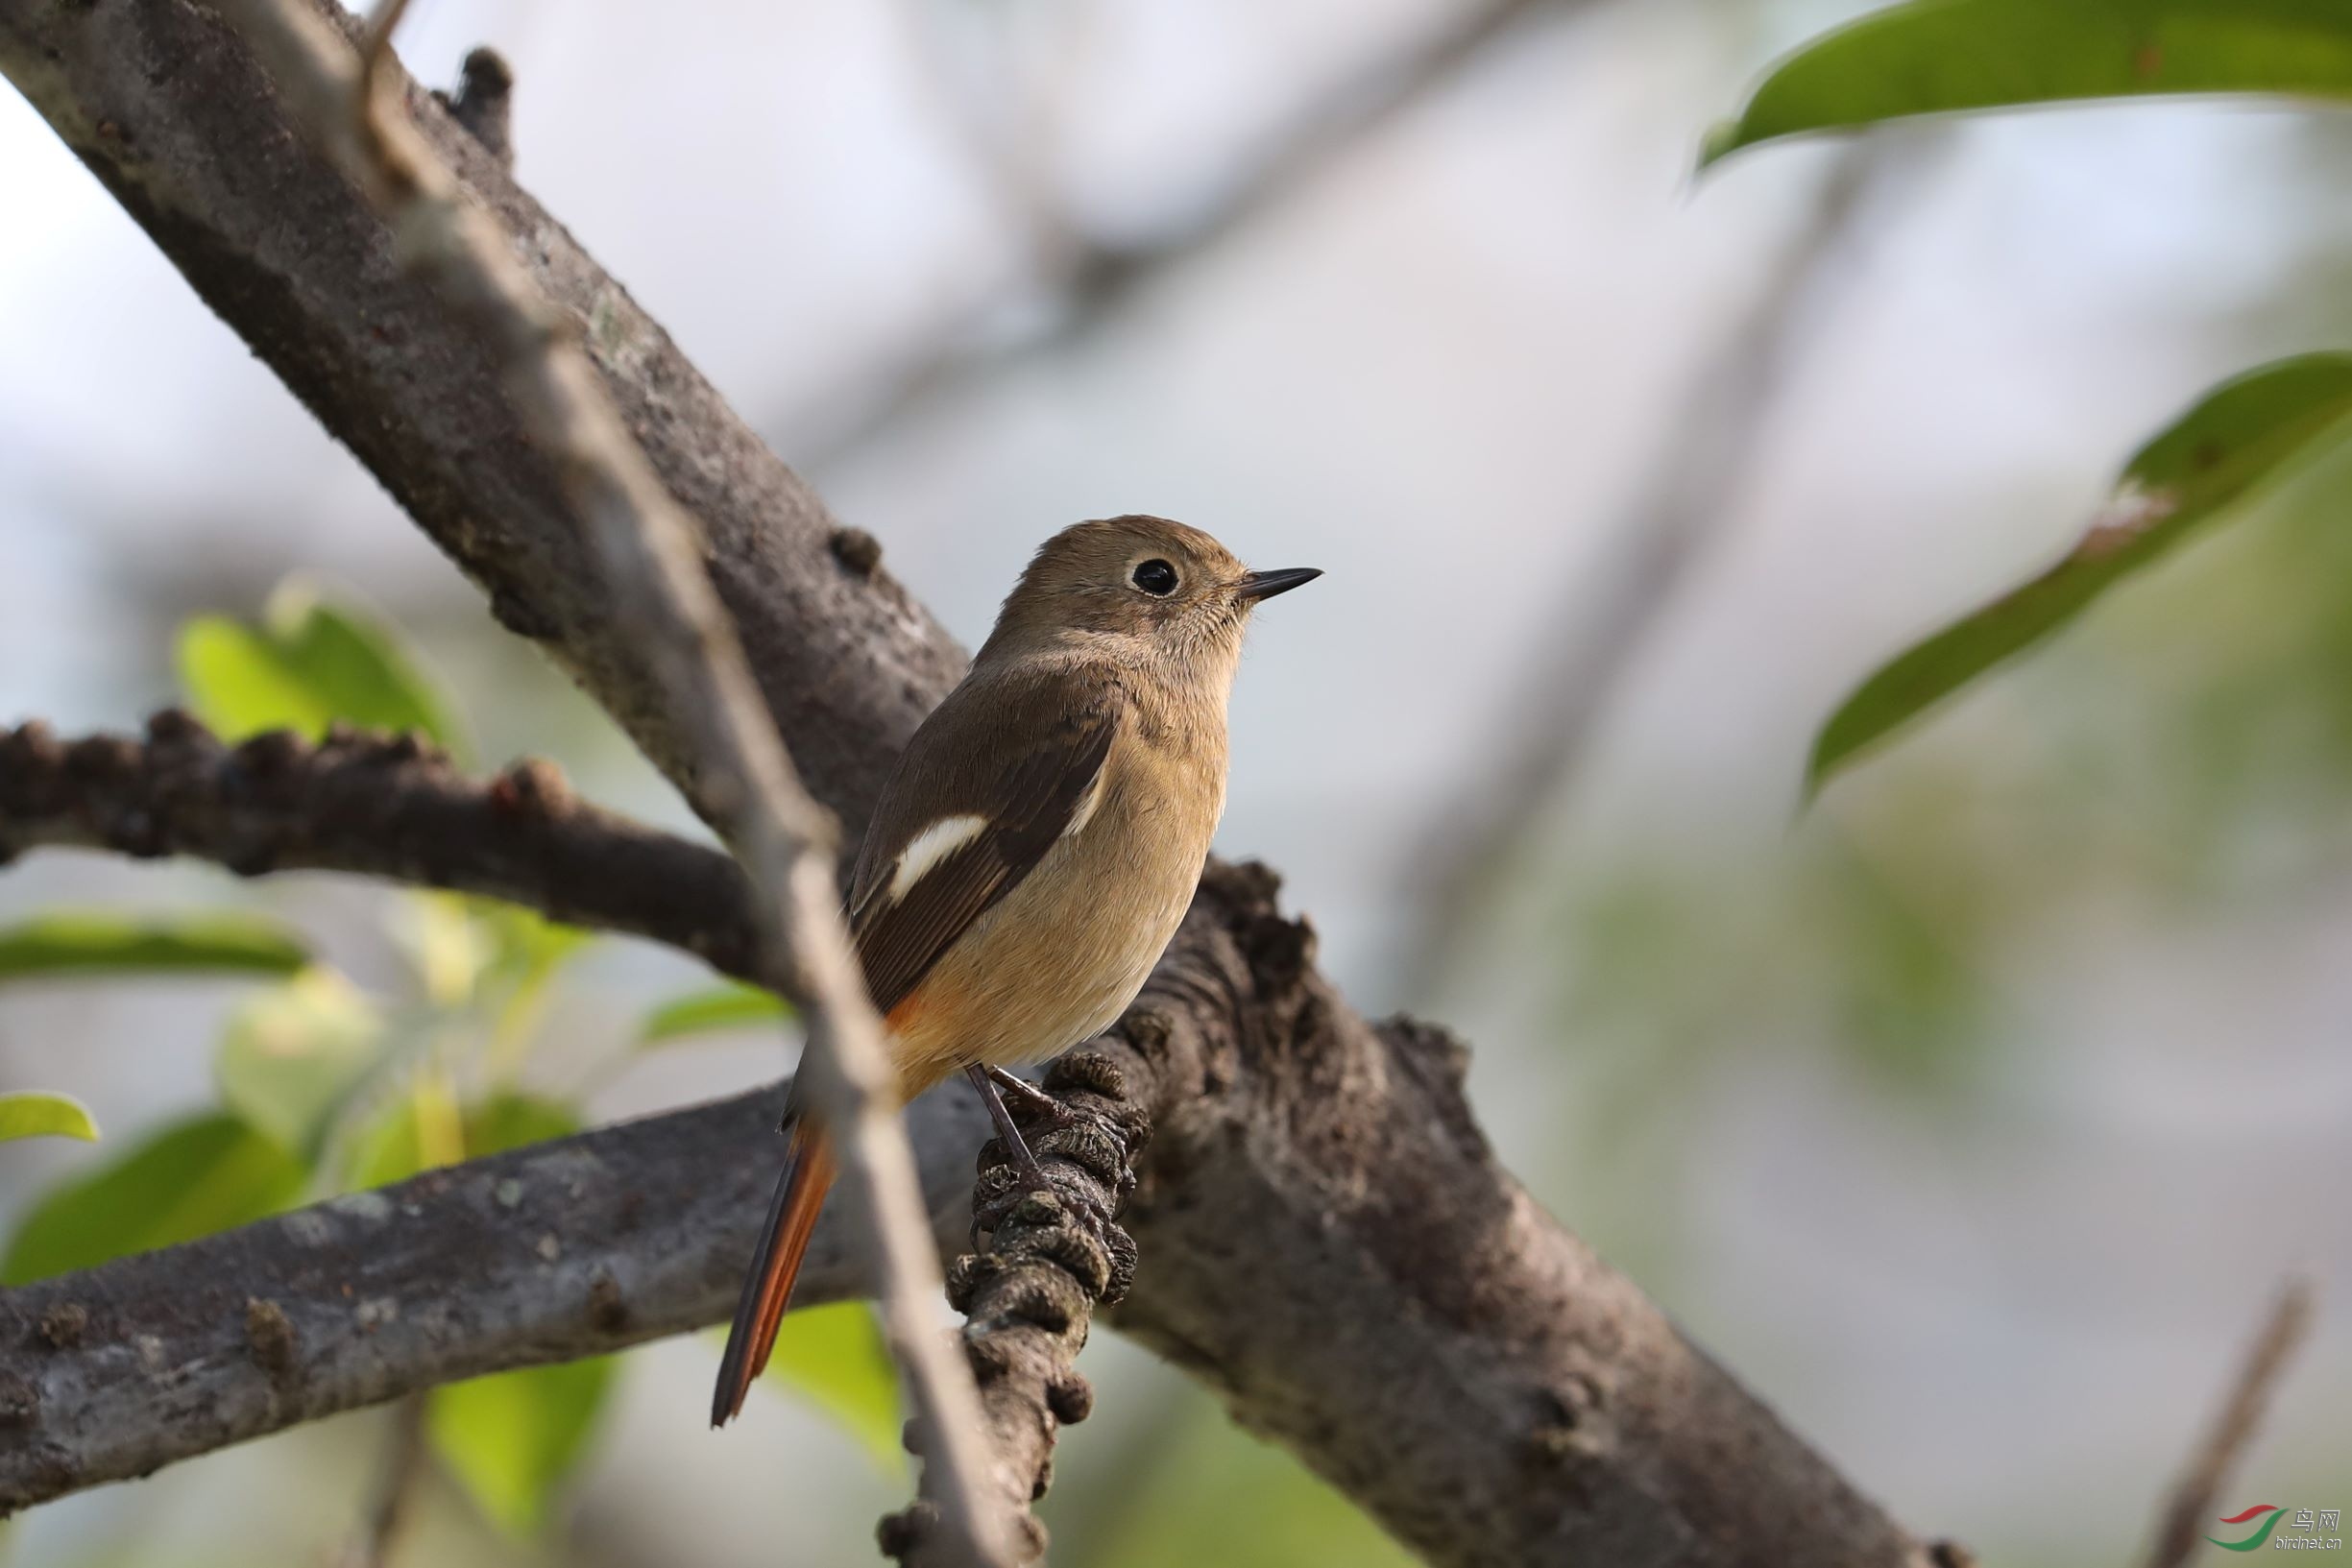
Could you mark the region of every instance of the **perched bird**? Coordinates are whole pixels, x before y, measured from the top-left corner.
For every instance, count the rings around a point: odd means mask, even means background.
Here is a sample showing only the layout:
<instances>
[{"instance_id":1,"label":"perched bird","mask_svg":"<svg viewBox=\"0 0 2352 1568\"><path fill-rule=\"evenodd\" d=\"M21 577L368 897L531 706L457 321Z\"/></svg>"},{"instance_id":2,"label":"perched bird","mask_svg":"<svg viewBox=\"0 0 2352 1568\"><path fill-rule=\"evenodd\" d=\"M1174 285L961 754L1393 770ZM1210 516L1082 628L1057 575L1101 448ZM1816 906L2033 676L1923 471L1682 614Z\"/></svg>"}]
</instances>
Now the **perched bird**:
<instances>
[{"instance_id":1,"label":"perched bird","mask_svg":"<svg viewBox=\"0 0 2352 1568\"><path fill-rule=\"evenodd\" d=\"M847 920L868 988L884 1019L901 1103L960 1070L970 1077L1032 1190L1044 1179L1004 1104L999 1085L1037 1095L1005 1069L1055 1054L1108 1028L1139 992L1188 908L1223 809L1227 763L1226 708L1251 607L1321 575L1312 568L1250 572L1207 533L1159 518L1130 516L1076 524L1049 540L1031 561L966 677L916 731L885 786L853 872ZM824 1131L788 1108L787 1160L730 1333L713 1401L714 1426L734 1417L766 1361L836 1168Z\"/></svg>"}]
</instances>

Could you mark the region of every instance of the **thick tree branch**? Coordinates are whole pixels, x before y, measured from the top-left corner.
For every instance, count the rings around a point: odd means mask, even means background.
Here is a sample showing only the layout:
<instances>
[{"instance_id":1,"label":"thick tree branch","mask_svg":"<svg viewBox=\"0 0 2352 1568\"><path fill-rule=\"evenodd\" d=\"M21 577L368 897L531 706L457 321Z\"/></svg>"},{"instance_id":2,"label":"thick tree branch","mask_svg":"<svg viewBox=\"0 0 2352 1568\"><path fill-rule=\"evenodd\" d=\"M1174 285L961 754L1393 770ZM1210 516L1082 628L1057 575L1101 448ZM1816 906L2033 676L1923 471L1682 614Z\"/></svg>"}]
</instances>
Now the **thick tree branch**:
<instances>
[{"instance_id":1,"label":"thick tree branch","mask_svg":"<svg viewBox=\"0 0 2352 1568\"><path fill-rule=\"evenodd\" d=\"M783 1098L776 1089L425 1173L398 1187L355 1194L205 1240L0 1293L0 1513L313 1419L494 1370L592 1355L724 1320L757 1233L773 1170L745 1151L768 1149ZM958 1247L968 1225L974 1152L987 1136L987 1120L969 1091L928 1096L909 1110L934 1243ZM809 1303L872 1293L856 1220L838 1210L821 1221L799 1290Z\"/></svg>"},{"instance_id":2,"label":"thick tree branch","mask_svg":"<svg viewBox=\"0 0 2352 1568\"><path fill-rule=\"evenodd\" d=\"M1154 1127L1128 1218L1147 1261L1117 1321L1220 1388L1238 1420L1284 1442L1436 1563L1920 1564L1926 1554L1677 1333L1652 1304L1545 1217L1491 1160L1460 1092L1458 1049L1434 1030L1363 1023L1311 969L1308 933L1274 913L1267 880L1220 869L1122 1036L1144 1067L1123 1088ZM25 1415L0 1432L0 1504L24 1503L468 1372L561 1358L717 1318L758 1210L759 1115L742 1102L626 1125L0 1297L0 1407ZM183 0L75 7L0 0L0 64L220 311L485 588L503 620L547 645L678 780L691 748L614 628L611 599L581 554L547 457L526 439L477 332L395 263L388 233L352 188L293 136L270 76L209 13ZM618 403L672 494L704 520L714 574L815 791L856 820L907 732L960 666L960 654L719 401L655 327L465 133L412 92L422 132L507 230L517 257L577 321ZM293 1352L258 1365L247 1342L244 1294L288 1300ZM87 1304L84 1338L58 1349L39 1331ZM504 1189L526 1169L552 1185Z\"/></svg>"},{"instance_id":3,"label":"thick tree branch","mask_svg":"<svg viewBox=\"0 0 2352 1568\"><path fill-rule=\"evenodd\" d=\"M685 775L684 752L665 701L636 649L593 631L612 621L612 595L583 560L559 474L532 440L507 390L498 350L431 285L403 267L385 225L357 190L302 137L268 72L213 11L188 2L54 7L39 0L0 0L0 67L220 314L487 593L495 615L570 667L673 779ZM802 743L807 784L855 832L898 747L961 671L963 653L879 565L870 538L839 527L820 500L767 450L646 314L470 134L412 87L418 131L501 225L534 281L580 326L622 416L672 495L702 523L710 567L782 731Z\"/></svg>"},{"instance_id":4,"label":"thick tree branch","mask_svg":"<svg viewBox=\"0 0 2352 1568\"><path fill-rule=\"evenodd\" d=\"M0 735L0 860L41 846L105 849L142 858L182 855L216 862L242 876L299 870L343 872L508 900L567 923L665 942L742 978L757 978L757 946L741 870L722 852L630 821L576 798L553 764L526 760L487 783L471 781L419 738L337 732L316 746L278 731L229 748L182 712L165 711L151 718L145 738L102 735L62 741L37 721Z\"/></svg>"}]
</instances>

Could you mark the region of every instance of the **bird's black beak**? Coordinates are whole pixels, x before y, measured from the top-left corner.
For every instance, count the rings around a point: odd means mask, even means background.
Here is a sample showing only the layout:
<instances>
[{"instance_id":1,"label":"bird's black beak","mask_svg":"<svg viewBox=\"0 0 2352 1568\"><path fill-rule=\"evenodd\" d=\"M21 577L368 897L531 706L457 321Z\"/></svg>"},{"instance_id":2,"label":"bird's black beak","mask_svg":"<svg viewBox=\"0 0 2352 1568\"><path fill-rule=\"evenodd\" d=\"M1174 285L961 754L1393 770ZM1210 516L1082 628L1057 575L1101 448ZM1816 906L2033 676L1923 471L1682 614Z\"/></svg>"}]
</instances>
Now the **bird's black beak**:
<instances>
[{"instance_id":1,"label":"bird's black beak","mask_svg":"<svg viewBox=\"0 0 2352 1568\"><path fill-rule=\"evenodd\" d=\"M1323 574L1321 568L1284 568L1249 573L1242 579L1237 591L1238 597L1245 603L1252 603L1283 593L1312 581Z\"/></svg>"}]
</instances>

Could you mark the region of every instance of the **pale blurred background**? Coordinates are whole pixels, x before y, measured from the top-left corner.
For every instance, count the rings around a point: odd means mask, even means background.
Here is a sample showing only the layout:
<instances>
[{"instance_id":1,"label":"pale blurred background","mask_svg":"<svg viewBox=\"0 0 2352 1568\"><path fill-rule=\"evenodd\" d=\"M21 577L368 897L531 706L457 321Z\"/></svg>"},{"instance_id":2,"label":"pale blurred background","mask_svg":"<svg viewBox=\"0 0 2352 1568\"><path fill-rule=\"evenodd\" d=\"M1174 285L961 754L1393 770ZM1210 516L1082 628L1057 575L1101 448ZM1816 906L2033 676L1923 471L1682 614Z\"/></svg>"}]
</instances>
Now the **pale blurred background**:
<instances>
[{"instance_id":1,"label":"pale blurred background","mask_svg":"<svg viewBox=\"0 0 2352 1568\"><path fill-rule=\"evenodd\" d=\"M1697 140L1773 57L1857 7L1685 0L1523 4L1383 112L1220 221L1301 126L1394 94L1383 68L1464 29L1471 0L810 0L655 10L596 0L437 0L401 36L410 69L440 84L484 40L516 64L518 173L969 645L1034 543L1073 519L1146 509L1208 526L1253 563L1329 570L1261 617L1234 707L1236 772L1220 851L1275 863L1353 999L1444 1019L1474 1043L1473 1098L1507 1164L1898 1518L2008 1565L2120 1563L2132 1556L2282 1274L2317 1276L2321 1314L2230 1505L2352 1506L2352 553L2344 471L2320 474L2162 567L1797 811L1811 734L1847 688L1907 639L2027 575L2079 533L2135 445L2224 373L2344 335L2346 122L2225 104L2049 111L1748 153L1694 180ZM0 94L0 720L125 728L172 695L171 628L193 611L249 614L297 567L396 622L458 694L483 762L542 752L606 801L683 825L666 787L484 605L189 290L27 106ZM637 1351L556 1526L529 1542L498 1533L443 1479L426 1483L399 1561L623 1565L859 1563L904 1486L810 1409L779 1394L721 1439L701 1430L714 1347L688 1339ZM1067 1435L1046 1517L1071 1568L1375 1564L1396 1554L1285 1457L1227 1426L1204 1394L1103 1331L1086 1354L1101 1413ZM36 1509L0 1543L11 1568L330 1562L362 1506L386 1429L371 1411ZM0 1147L0 1222L50 1183L211 1095L209 1049L236 984L53 982L0 989L0 1085L65 1089L95 1108L108 1142ZM392 972L375 889L40 854L0 875L0 923L47 907L252 905L281 912L371 983ZM643 1002L694 982L683 961L608 943L566 981L553 1032L584 1057L607 1049ZM774 1076L785 1057L757 1034L646 1058L595 1094L594 1115L631 1115ZM1446 826L1485 808L1512 761L1590 709L1488 873L1445 892ZM1084 244L1146 258L1106 294L1067 292L1062 258Z\"/></svg>"}]
</instances>

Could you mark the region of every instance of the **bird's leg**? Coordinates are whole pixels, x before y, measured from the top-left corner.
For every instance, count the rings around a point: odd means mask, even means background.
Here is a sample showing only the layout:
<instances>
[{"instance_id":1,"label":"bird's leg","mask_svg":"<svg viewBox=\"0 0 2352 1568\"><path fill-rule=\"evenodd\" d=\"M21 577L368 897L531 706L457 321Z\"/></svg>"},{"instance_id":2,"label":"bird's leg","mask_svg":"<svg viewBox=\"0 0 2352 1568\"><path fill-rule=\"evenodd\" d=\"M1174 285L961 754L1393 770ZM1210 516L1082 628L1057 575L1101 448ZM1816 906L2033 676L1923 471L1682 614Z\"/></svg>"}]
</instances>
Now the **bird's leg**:
<instances>
[{"instance_id":1,"label":"bird's leg","mask_svg":"<svg viewBox=\"0 0 2352 1568\"><path fill-rule=\"evenodd\" d=\"M1054 1191L1039 1163L1030 1148L1000 1094L997 1081L991 1071L978 1064L966 1068L967 1076L980 1094L997 1132L1028 1190Z\"/></svg>"},{"instance_id":2,"label":"bird's leg","mask_svg":"<svg viewBox=\"0 0 2352 1568\"><path fill-rule=\"evenodd\" d=\"M1006 1069L992 1064L985 1064L980 1069L1003 1095L1019 1104L1023 1112L1055 1129L1070 1127L1078 1119L1078 1115L1058 1099Z\"/></svg>"},{"instance_id":3,"label":"bird's leg","mask_svg":"<svg viewBox=\"0 0 2352 1568\"><path fill-rule=\"evenodd\" d=\"M999 1084L1013 1090L1024 1105L1058 1128L1077 1122L1076 1114L1048 1095L1002 1069L976 1064L964 1070L982 1100L1017 1172L1019 1184L976 1209L972 1226L972 1245L978 1251L980 1234L1009 1211L1027 1194L1039 1191L1053 1195L1100 1237L1113 1226L1111 1217L1084 1199L1072 1206L1068 1194L1055 1188L1026 1142L1001 1094Z\"/></svg>"}]
</instances>

